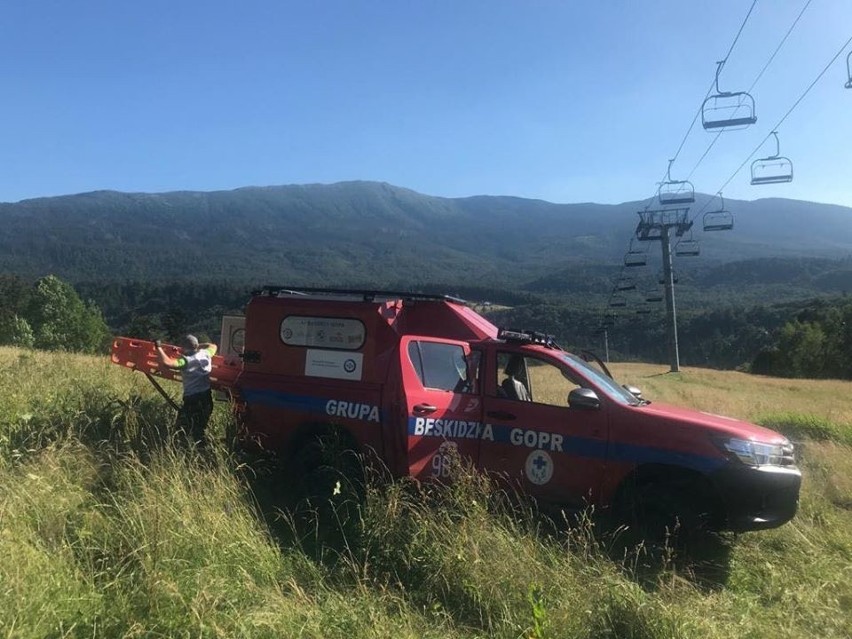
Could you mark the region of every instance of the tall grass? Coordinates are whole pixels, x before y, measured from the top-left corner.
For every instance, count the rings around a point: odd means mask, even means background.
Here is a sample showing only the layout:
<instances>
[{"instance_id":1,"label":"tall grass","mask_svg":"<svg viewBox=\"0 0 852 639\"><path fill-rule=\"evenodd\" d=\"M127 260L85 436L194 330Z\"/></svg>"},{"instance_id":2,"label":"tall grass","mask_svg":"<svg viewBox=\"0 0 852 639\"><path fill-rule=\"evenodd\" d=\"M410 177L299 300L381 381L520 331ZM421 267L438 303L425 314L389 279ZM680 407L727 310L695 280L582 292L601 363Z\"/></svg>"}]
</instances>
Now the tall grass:
<instances>
[{"instance_id":1,"label":"tall grass","mask_svg":"<svg viewBox=\"0 0 852 639\"><path fill-rule=\"evenodd\" d=\"M852 458L842 440L843 423L816 440L806 427L803 500L798 518L780 529L721 540L703 556L677 557L638 549L621 552L617 537L597 532L589 521L568 528L554 525L528 504L510 499L482 476L458 467L452 487L439 488L370 479L360 532L318 555L291 528L297 524L266 497L289 490L276 477L242 465L217 444L205 458L171 446L164 434L172 417L140 376L108 365L102 359L0 349L0 530L0 637L515 637L638 638L691 637L846 637L852 635ZM683 375L654 377L651 398L688 392L704 398L704 372L690 371ZM736 409L739 394L767 392L763 379L744 376L716 395L736 403L714 411L755 418ZM218 405L211 428L218 440L229 423L226 406ZM772 407L776 413L808 414L795 399Z\"/></svg>"}]
</instances>

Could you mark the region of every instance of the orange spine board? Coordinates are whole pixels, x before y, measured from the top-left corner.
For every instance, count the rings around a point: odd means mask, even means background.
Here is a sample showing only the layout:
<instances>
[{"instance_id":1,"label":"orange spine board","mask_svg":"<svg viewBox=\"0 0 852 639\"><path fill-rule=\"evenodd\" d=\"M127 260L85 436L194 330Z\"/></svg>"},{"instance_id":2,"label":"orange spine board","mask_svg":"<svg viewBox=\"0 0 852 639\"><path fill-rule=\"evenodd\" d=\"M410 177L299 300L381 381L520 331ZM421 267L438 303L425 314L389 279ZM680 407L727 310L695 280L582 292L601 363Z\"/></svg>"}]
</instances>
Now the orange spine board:
<instances>
[{"instance_id":1,"label":"orange spine board","mask_svg":"<svg viewBox=\"0 0 852 639\"><path fill-rule=\"evenodd\" d=\"M155 344L149 341L124 337L116 337L113 341L110 358L112 363L157 377L179 381L181 377L179 371L160 365L157 356ZM217 389L233 391L238 376L241 371L241 366L226 365L223 357L216 355L212 359L213 368L210 378L212 387ZM180 349L173 345L163 344L163 348L170 357L180 357Z\"/></svg>"}]
</instances>

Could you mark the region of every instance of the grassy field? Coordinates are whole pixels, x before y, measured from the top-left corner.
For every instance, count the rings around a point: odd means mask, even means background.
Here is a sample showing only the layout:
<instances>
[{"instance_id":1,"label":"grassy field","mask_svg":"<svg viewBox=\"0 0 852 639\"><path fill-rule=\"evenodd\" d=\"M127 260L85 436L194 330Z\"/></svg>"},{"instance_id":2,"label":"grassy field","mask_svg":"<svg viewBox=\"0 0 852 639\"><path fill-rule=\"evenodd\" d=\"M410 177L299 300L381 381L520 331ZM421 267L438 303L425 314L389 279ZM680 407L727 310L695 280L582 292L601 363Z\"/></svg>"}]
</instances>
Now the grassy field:
<instances>
[{"instance_id":1,"label":"grassy field","mask_svg":"<svg viewBox=\"0 0 852 639\"><path fill-rule=\"evenodd\" d=\"M646 397L771 424L802 443L805 480L799 516L780 529L725 539L710 555L684 558L639 550L619 556L609 536L595 537L589 525L554 533L531 509L509 505L476 474L462 473L452 489L429 492L407 482L370 483L361 534L319 555L309 541L297 542L285 512L277 511L268 496L287 491L272 472L243 466L219 449L203 461L168 444L164 427L172 417L142 376L109 365L105 359L0 349L0 637L524 637L629 638L852 637L852 383L780 380L692 368L671 376L663 366L614 365L621 380L642 387ZM220 437L230 423L225 405L218 405L211 427Z\"/></svg>"}]
</instances>

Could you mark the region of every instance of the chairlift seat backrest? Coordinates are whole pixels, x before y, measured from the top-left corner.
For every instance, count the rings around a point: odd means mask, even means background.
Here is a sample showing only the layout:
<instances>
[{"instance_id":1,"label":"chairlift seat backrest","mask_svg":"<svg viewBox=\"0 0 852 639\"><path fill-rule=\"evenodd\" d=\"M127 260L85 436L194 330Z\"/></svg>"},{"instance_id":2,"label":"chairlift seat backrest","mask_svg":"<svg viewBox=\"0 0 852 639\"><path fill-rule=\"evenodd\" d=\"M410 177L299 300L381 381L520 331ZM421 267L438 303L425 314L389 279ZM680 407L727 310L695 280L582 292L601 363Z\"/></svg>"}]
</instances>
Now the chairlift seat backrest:
<instances>
[{"instance_id":1,"label":"chairlift seat backrest","mask_svg":"<svg viewBox=\"0 0 852 639\"><path fill-rule=\"evenodd\" d=\"M720 231L734 229L733 216L730 212L723 210L718 211L710 211L704 214L703 221L703 229L705 232L710 231Z\"/></svg>"},{"instance_id":2,"label":"chairlift seat backrest","mask_svg":"<svg viewBox=\"0 0 852 639\"><path fill-rule=\"evenodd\" d=\"M700 255L700 248L698 242L695 240L681 240L675 247L675 254L678 256L696 256Z\"/></svg>"},{"instance_id":3,"label":"chairlift seat backrest","mask_svg":"<svg viewBox=\"0 0 852 639\"><path fill-rule=\"evenodd\" d=\"M702 118L702 124L705 130L712 130L724 128L743 128L757 122L754 98L748 92L737 92L731 93L725 92L709 96L702 104L701 112Z\"/></svg>"},{"instance_id":4,"label":"chairlift seat backrest","mask_svg":"<svg viewBox=\"0 0 852 639\"><path fill-rule=\"evenodd\" d=\"M658 190L658 199L661 205L672 205L693 203L695 200L693 185L688 181L668 181L662 183Z\"/></svg>"},{"instance_id":5,"label":"chairlift seat backrest","mask_svg":"<svg viewBox=\"0 0 852 639\"><path fill-rule=\"evenodd\" d=\"M624 265L629 268L636 267L641 267L647 265L647 259L645 253L636 253L628 252L624 258Z\"/></svg>"},{"instance_id":6,"label":"chairlift seat backrest","mask_svg":"<svg viewBox=\"0 0 852 639\"><path fill-rule=\"evenodd\" d=\"M616 291L630 291L636 289L636 285L635 281L631 278L621 278L616 284Z\"/></svg>"},{"instance_id":7,"label":"chairlift seat backrest","mask_svg":"<svg viewBox=\"0 0 852 639\"><path fill-rule=\"evenodd\" d=\"M751 166L751 185L759 185L781 183L787 183L793 181L793 166L791 160L782 156L772 156L774 157L762 158L754 161Z\"/></svg>"}]
</instances>

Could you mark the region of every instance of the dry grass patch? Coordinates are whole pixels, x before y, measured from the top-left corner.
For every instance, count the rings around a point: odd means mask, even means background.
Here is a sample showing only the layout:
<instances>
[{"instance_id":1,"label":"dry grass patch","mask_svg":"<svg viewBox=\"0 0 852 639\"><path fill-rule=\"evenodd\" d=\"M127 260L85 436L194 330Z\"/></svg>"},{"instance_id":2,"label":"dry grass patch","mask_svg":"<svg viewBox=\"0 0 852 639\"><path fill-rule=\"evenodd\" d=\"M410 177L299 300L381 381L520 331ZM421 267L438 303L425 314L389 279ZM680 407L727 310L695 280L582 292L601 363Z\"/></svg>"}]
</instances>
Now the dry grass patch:
<instances>
[{"instance_id":1,"label":"dry grass patch","mask_svg":"<svg viewBox=\"0 0 852 639\"><path fill-rule=\"evenodd\" d=\"M852 381L830 380L783 379L738 372L686 367L679 373L670 373L668 366L646 364L618 363L610 367L619 381L637 386L643 390L644 396L650 400L683 405L700 410L758 422L777 414L806 414L840 424L852 424Z\"/></svg>"}]
</instances>

